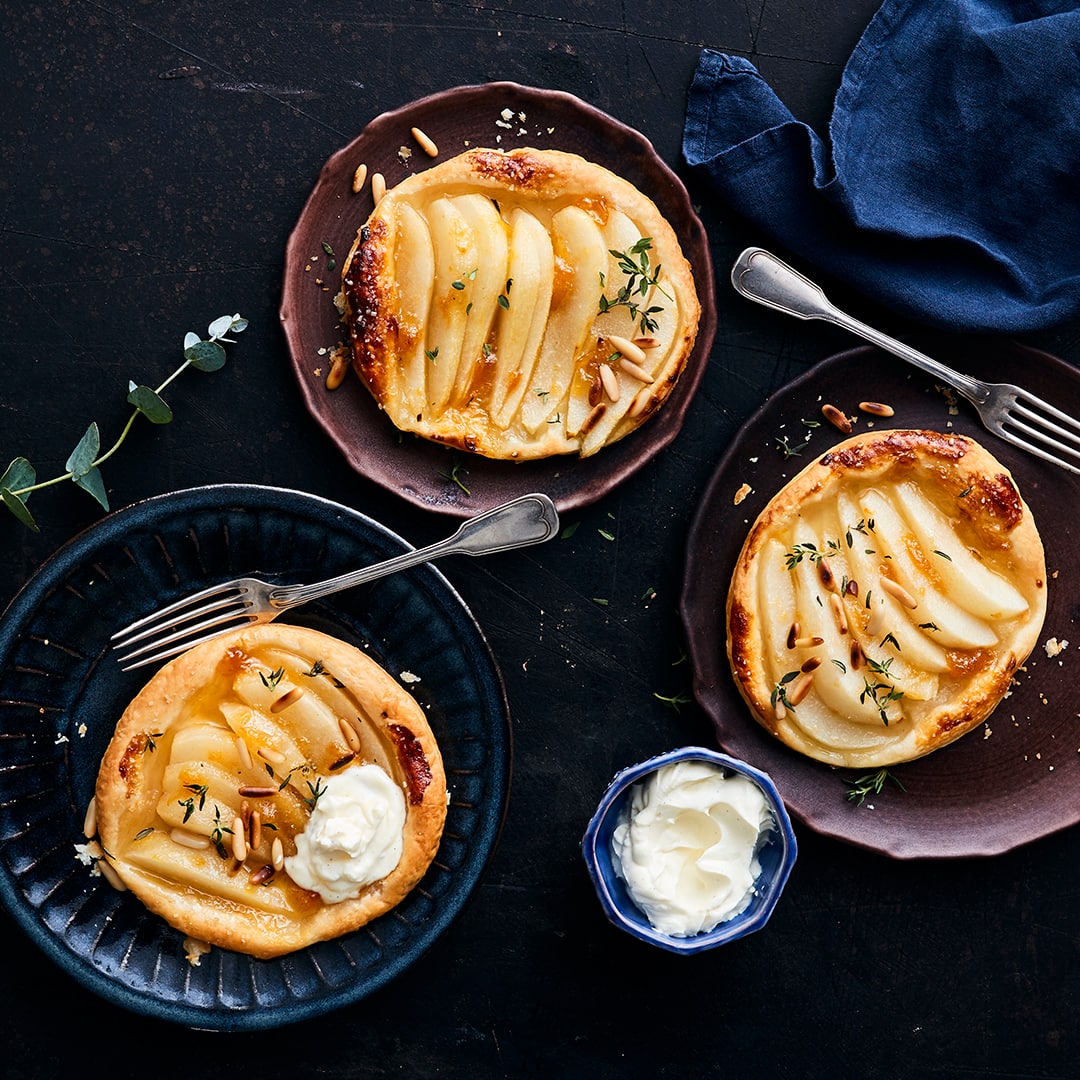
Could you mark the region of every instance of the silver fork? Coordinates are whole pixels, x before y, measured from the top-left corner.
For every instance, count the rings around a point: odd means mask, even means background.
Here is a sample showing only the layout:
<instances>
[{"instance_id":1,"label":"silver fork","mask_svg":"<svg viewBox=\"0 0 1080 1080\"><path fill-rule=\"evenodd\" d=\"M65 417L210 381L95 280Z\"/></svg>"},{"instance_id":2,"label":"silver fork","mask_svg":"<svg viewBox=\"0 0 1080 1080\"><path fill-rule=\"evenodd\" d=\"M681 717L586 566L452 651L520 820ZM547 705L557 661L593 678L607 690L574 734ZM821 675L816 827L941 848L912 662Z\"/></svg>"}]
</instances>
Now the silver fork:
<instances>
[{"instance_id":1,"label":"silver fork","mask_svg":"<svg viewBox=\"0 0 1080 1080\"><path fill-rule=\"evenodd\" d=\"M155 663L246 625L272 621L284 612L308 602L450 554L484 555L541 543L555 535L559 528L559 517L551 499L543 493L532 493L515 499L465 521L453 535L437 543L319 583L278 586L248 576L205 588L139 619L110 637L113 649L126 652L117 659L128 670Z\"/></svg>"},{"instance_id":2,"label":"silver fork","mask_svg":"<svg viewBox=\"0 0 1080 1080\"><path fill-rule=\"evenodd\" d=\"M971 402L986 428L1007 442L1075 474L1080 474L1080 422L1021 387L1006 383L988 383L960 373L840 311L826 297L821 288L764 249L752 247L743 251L732 268L732 284L740 294L761 304L804 320L818 319L835 324L896 355L950 385Z\"/></svg>"}]
</instances>

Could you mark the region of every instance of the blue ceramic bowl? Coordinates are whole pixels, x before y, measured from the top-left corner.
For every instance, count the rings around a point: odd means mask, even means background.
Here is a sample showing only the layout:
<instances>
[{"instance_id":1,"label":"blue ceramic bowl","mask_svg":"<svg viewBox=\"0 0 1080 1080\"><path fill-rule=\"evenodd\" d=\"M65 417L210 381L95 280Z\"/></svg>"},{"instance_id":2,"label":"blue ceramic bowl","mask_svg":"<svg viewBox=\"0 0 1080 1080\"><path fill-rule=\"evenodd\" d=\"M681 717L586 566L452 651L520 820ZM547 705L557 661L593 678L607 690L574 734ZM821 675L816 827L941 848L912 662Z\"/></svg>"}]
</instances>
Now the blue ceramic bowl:
<instances>
[{"instance_id":1,"label":"blue ceramic bowl","mask_svg":"<svg viewBox=\"0 0 1080 1080\"><path fill-rule=\"evenodd\" d=\"M791 821L778 790L768 775L744 762L707 748L685 747L665 753L623 770L617 774L605 792L583 836L582 849L587 868L605 914L617 926L641 940L675 953L690 954L708 950L735 940L762 928L769 919L785 885L796 859L797 845ZM761 871L755 883L755 894L746 910L710 930L690 937L673 937L655 929L631 897L625 883L615 870L611 845L612 835L634 784L666 764L690 760L705 761L730 772L739 773L758 785L765 795L777 823L758 853Z\"/></svg>"}]
</instances>

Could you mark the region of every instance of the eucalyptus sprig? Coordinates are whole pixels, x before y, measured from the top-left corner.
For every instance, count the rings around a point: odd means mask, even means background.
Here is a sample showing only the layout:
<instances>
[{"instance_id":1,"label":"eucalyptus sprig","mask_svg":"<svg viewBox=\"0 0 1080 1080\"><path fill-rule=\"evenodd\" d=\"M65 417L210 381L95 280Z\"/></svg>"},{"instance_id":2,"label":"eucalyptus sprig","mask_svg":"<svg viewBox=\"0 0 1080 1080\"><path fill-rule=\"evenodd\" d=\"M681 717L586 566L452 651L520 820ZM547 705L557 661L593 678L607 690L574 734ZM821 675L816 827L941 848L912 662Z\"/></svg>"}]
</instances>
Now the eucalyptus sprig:
<instances>
[{"instance_id":1,"label":"eucalyptus sprig","mask_svg":"<svg viewBox=\"0 0 1080 1080\"><path fill-rule=\"evenodd\" d=\"M218 371L226 362L224 343L234 343L228 335L242 332L249 325L247 320L237 314L217 318L208 326L208 337L203 339L193 332L186 334L183 344L184 362L156 389L130 381L127 402L133 406L133 411L117 439L107 451L101 452L100 432L96 421L91 423L65 463L66 472L49 480L38 482L36 470L25 456L15 457L0 478L0 501L25 525L35 531L40 531L26 503L34 492L69 481L90 494L106 512L110 509L100 469L101 465L115 454L127 437L137 417L143 415L153 424L167 424L173 419L172 410L160 394L189 366L205 372Z\"/></svg>"}]
</instances>

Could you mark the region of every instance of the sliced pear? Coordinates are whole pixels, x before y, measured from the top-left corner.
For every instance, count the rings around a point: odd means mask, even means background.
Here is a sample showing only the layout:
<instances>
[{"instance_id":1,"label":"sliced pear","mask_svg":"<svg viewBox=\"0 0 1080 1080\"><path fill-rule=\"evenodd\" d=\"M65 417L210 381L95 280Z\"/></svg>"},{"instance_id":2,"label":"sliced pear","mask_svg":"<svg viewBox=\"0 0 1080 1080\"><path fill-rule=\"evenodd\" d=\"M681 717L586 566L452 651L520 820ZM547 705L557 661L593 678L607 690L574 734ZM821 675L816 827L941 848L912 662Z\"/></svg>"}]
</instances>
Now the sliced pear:
<instances>
[{"instance_id":1,"label":"sliced pear","mask_svg":"<svg viewBox=\"0 0 1080 1080\"><path fill-rule=\"evenodd\" d=\"M491 412L500 427L506 427L522 400L531 380L549 315L553 289L554 267L554 251L548 230L534 215L521 208L515 208L510 217L511 235L509 268L508 273L512 288L506 295L506 307L499 312L499 331L495 371L491 399Z\"/></svg>"},{"instance_id":2,"label":"sliced pear","mask_svg":"<svg viewBox=\"0 0 1080 1080\"><path fill-rule=\"evenodd\" d=\"M853 671L848 663L850 643L848 636L841 632L827 592L823 589L815 567L807 558L793 568L797 598L797 616L803 636L819 636L824 640L819 649L824 661L814 672L812 693L817 695L824 705L855 723L883 725L884 720L872 694L866 693L866 683L862 672ZM897 701L886 703L881 698L890 726L902 718L902 708ZM839 660L843 666L836 664L832 660Z\"/></svg>"},{"instance_id":3,"label":"sliced pear","mask_svg":"<svg viewBox=\"0 0 1080 1080\"><path fill-rule=\"evenodd\" d=\"M912 482L897 484L894 490L899 508L925 554L935 553L935 565L952 599L974 615L991 620L1013 618L1028 610L1028 603L1016 588L988 568L974 556L958 535L947 517L923 495Z\"/></svg>"},{"instance_id":4,"label":"sliced pear","mask_svg":"<svg viewBox=\"0 0 1080 1080\"><path fill-rule=\"evenodd\" d=\"M164 833L153 832L126 851L125 860L130 867L164 881L170 881L213 896L220 896L243 907L274 913L286 914L292 910L286 890L250 885L247 872L231 873L231 860L221 859L215 849L194 850L175 843Z\"/></svg>"},{"instance_id":5,"label":"sliced pear","mask_svg":"<svg viewBox=\"0 0 1080 1080\"><path fill-rule=\"evenodd\" d=\"M476 237L466 218L450 198L441 196L430 203L426 214L434 249L434 280L425 347L427 352L426 408L440 415L445 409L456 381L465 335L468 302L463 285L479 267Z\"/></svg>"},{"instance_id":6,"label":"sliced pear","mask_svg":"<svg viewBox=\"0 0 1080 1080\"><path fill-rule=\"evenodd\" d=\"M850 577L858 583L860 599L874 639L879 642L888 634L892 634L898 642L906 663L925 672L943 673L949 670L948 655L930 636L934 631L920 628L919 623L929 622L926 618L910 619L911 612L901 606L898 600L879 586L881 560L874 537L853 533L850 547L843 541L850 567ZM838 534L842 537L860 520L865 520L866 514L846 492L840 492L836 501L839 518ZM874 554L866 554L873 547Z\"/></svg>"},{"instance_id":7,"label":"sliced pear","mask_svg":"<svg viewBox=\"0 0 1080 1080\"><path fill-rule=\"evenodd\" d=\"M936 627L934 639L945 646L968 650L990 647L997 643L998 638L988 623L972 614L933 587L912 557L905 541L910 532L903 520L884 496L874 489L869 489L861 496L860 505L875 522L874 543L888 559L889 575L918 602L915 609L904 609L911 623L931 623Z\"/></svg>"},{"instance_id":8,"label":"sliced pear","mask_svg":"<svg viewBox=\"0 0 1080 1080\"><path fill-rule=\"evenodd\" d=\"M401 350L399 358L400 370L396 383L396 392L405 396L407 412L412 415L422 412L425 405L424 391L428 361L425 352L425 330L434 282L434 251L427 223L421 214L407 203L397 203L395 219L395 266L394 277L398 294L399 341Z\"/></svg>"},{"instance_id":9,"label":"sliced pear","mask_svg":"<svg viewBox=\"0 0 1080 1080\"><path fill-rule=\"evenodd\" d=\"M600 275L606 270L608 256L603 236L594 219L580 207L570 205L552 215L551 229L554 254L561 272L571 276L558 305L554 304L530 385L526 390L521 409L523 423L531 433L562 411L565 417L565 399L580 354L586 349L597 313L601 292Z\"/></svg>"},{"instance_id":10,"label":"sliced pear","mask_svg":"<svg viewBox=\"0 0 1080 1080\"><path fill-rule=\"evenodd\" d=\"M459 403L467 400L479 365L485 364L484 346L488 344L499 309L498 299L508 284L508 233L506 225L492 199L477 193L455 196L452 203L469 225L475 249L475 261L464 277L451 284L465 301L465 323L459 364L451 400Z\"/></svg>"}]
</instances>

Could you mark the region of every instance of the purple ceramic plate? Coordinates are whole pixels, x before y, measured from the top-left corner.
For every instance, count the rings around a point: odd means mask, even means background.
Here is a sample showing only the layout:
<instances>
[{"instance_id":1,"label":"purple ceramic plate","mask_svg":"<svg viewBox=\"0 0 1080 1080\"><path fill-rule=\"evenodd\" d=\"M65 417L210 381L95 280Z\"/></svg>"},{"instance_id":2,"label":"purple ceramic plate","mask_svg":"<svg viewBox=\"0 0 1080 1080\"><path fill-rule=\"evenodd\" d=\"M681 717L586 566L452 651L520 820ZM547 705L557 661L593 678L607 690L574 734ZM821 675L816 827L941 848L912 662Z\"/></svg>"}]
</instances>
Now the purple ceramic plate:
<instances>
[{"instance_id":1,"label":"purple ceramic plate","mask_svg":"<svg viewBox=\"0 0 1080 1080\"><path fill-rule=\"evenodd\" d=\"M357 138L327 161L289 239L280 316L303 397L312 414L357 472L419 506L464 518L532 490L550 494L560 512L591 504L647 463L676 437L707 363L716 328L713 273L707 238L683 185L644 136L569 94L506 82L454 88L374 118ZM672 225L695 272L702 312L696 346L674 392L655 416L626 438L583 461L569 456L514 464L465 455L396 431L364 387L351 373L337 390L329 393L323 385L331 348L347 339L332 300L340 286L340 270L357 232L373 208L370 180L357 195L352 192L352 179L359 163L383 174L390 187L412 174L478 145L511 149L522 145L571 151L612 168L650 196ZM434 140L440 151L438 158L427 157L409 133L417 125ZM334 254L335 269L327 271L328 247ZM467 492L450 478L456 467ZM398 154L403 146L413 150L406 162ZM512 121L502 120L507 108Z\"/></svg>"},{"instance_id":2,"label":"purple ceramic plate","mask_svg":"<svg viewBox=\"0 0 1080 1080\"><path fill-rule=\"evenodd\" d=\"M1080 741L1074 673L1080 641L1075 623L1080 582L1076 553L1079 529L1071 510L1080 504L1080 477L1026 454L990 434L962 399L953 415L946 394L930 378L877 349L863 347L830 357L772 396L743 426L717 467L692 525L681 608L694 674L695 696L713 721L721 748L771 774L793 816L818 832L898 859L996 855L1080 822ZM849 799L847 782L873 770L838 770L792 752L757 724L736 690L726 655L725 610L729 580L744 538L760 510L789 478L844 437L827 423L810 428L802 420L819 421L826 401L859 418L855 429L909 427L958 432L976 439L1009 468L1033 513L1045 544L1049 586L1049 607L1042 635L1011 693L983 725L941 751L889 770L904 790L889 783L861 806ZM984 380L1017 382L1074 415L1080 415L1080 371L1058 359L1012 342L966 338L918 343L925 353ZM858 402L867 398L893 405L896 415L886 422L858 413ZM1049 659L1043 644L1052 637L1071 643L1060 655ZM800 455L786 458L777 441L786 438L789 446L804 446ZM734 496L744 483L751 493L736 506Z\"/></svg>"}]
</instances>

